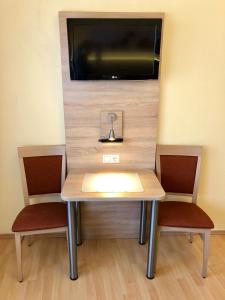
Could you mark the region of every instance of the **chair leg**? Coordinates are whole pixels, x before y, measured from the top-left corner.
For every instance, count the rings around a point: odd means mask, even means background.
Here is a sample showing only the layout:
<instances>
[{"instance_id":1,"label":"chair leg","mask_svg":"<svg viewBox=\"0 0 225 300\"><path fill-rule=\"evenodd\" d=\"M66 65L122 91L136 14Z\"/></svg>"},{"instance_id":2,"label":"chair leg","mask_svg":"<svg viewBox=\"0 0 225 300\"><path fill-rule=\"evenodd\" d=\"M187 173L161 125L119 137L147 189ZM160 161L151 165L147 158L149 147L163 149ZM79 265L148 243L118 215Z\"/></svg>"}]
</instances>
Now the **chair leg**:
<instances>
[{"instance_id":1,"label":"chair leg","mask_svg":"<svg viewBox=\"0 0 225 300\"><path fill-rule=\"evenodd\" d=\"M192 243L193 241L193 233L189 233L189 242Z\"/></svg>"},{"instance_id":2,"label":"chair leg","mask_svg":"<svg viewBox=\"0 0 225 300\"><path fill-rule=\"evenodd\" d=\"M19 233L15 233L15 237L16 251L17 260L18 276L18 281L21 282L23 281L22 266L22 258L21 241L21 234Z\"/></svg>"},{"instance_id":3,"label":"chair leg","mask_svg":"<svg viewBox=\"0 0 225 300\"><path fill-rule=\"evenodd\" d=\"M204 278L206 278L207 274L208 257L209 249L209 241L211 232L210 231L206 231L203 235L203 259L202 276Z\"/></svg>"}]
</instances>

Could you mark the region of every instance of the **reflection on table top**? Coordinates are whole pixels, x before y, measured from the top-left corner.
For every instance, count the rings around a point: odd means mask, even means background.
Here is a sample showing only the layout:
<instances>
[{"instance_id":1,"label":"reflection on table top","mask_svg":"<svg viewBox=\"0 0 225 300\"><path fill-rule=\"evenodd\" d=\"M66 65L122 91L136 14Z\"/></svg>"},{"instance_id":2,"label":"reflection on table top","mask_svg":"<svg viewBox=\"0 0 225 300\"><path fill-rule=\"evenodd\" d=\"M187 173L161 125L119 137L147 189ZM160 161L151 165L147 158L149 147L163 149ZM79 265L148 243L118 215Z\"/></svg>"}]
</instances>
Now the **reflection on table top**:
<instances>
[{"instance_id":1,"label":"reflection on table top","mask_svg":"<svg viewBox=\"0 0 225 300\"><path fill-rule=\"evenodd\" d=\"M67 177L62 190L61 196L64 201L84 201L88 202L93 201L142 201L161 200L165 197L165 193L158 180L156 176L152 170L135 170L113 171L113 173L136 173L139 175L143 188L143 192L121 192L117 193L95 192L82 192L82 186L84 177L86 173L93 173L93 170L83 170L79 172L76 170L70 171ZM108 173L110 172L99 170L101 171L95 173L101 173L103 172Z\"/></svg>"}]
</instances>

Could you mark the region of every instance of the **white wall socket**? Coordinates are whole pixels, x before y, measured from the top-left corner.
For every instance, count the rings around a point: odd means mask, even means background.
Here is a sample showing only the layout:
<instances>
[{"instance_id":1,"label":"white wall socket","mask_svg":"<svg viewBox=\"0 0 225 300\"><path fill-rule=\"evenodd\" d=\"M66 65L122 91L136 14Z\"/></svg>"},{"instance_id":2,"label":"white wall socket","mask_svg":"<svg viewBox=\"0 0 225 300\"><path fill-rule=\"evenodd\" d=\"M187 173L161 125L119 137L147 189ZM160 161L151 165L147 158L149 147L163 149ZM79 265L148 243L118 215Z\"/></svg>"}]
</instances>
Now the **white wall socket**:
<instances>
[{"instance_id":1,"label":"white wall socket","mask_svg":"<svg viewBox=\"0 0 225 300\"><path fill-rule=\"evenodd\" d=\"M120 158L119 154L103 154L103 163L118 163L120 162Z\"/></svg>"}]
</instances>

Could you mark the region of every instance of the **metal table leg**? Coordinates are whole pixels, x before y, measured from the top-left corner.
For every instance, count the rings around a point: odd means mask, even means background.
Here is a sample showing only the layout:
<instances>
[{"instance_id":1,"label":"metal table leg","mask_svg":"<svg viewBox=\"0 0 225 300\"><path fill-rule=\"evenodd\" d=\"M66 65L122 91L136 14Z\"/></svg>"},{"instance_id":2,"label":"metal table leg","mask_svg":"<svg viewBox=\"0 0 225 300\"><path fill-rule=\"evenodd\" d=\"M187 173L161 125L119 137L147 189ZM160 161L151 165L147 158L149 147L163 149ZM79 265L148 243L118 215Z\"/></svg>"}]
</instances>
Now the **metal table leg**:
<instances>
[{"instance_id":1,"label":"metal table leg","mask_svg":"<svg viewBox=\"0 0 225 300\"><path fill-rule=\"evenodd\" d=\"M80 246L82 244L81 235L81 207L80 209L81 204L80 202L76 202L76 217L77 225L76 229L77 239L76 243L77 241L77 246Z\"/></svg>"},{"instance_id":2,"label":"metal table leg","mask_svg":"<svg viewBox=\"0 0 225 300\"><path fill-rule=\"evenodd\" d=\"M141 201L141 206L140 221L139 238L139 244L144 245L146 241L146 224L147 208L147 202L145 201Z\"/></svg>"},{"instance_id":3,"label":"metal table leg","mask_svg":"<svg viewBox=\"0 0 225 300\"><path fill-rule=\"evenodd\" d=\"M67 208L68 228L68 241L69 257L70 275L70 279L72 280L76 280L78 277L77 258L77 247L76 222L76 204L73 202L67 201Z\"/></svg>"},{"instance_id":4,"label":"metal table leg","mask_svg":"<svg viewBox=\"0 0 225 300\"><path fill-rule=\"evenodd\" d=\"M155 200L152 200L150 204L150 215L149 234L148 254L147 261L147 273L146 275L148 279L153 279L156 267L157 249L157 236L158 216L158 208L159 202Z\"/></svg>"}]
</instances>

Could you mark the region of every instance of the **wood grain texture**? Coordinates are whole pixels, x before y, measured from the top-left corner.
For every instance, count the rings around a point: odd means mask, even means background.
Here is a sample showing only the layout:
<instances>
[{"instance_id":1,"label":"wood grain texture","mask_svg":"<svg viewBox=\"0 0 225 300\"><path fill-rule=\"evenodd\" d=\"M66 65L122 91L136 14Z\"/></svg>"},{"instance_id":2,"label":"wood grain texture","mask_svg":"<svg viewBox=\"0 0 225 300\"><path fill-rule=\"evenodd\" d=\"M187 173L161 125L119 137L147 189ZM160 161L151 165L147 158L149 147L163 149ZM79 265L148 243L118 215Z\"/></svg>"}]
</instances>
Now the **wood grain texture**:
<instances>
[{"instance_id":1,"label":"wood grain texture","mask_svg":"<svg viewBox=\"0 0 225 300\"><path fill-rule=\"evenodd\" d=\"M66 147L67 154L68 170L90 168L103 170L109 167L101 162L103 154L120 154L120 163L111 165L111 170L136 169L154 169L155 163L155 154L157 130L159 91L160 80L146 80L130 81L126 80L118 81L109 80L103 81L70 81L68 48L66 18L82 18L86 17L91 18L163 18L163 14L159 13L106 13L76 12L59 12L59 18L60 32L61 54L65 125ZM101 111L123 111L123 134L124 142L116 144L105 144L98 142L100 135L100 115ZM124 216L134 214L129 205L123 207L119 204L115 204L118 209L124 210ZM84 211L88 212L89 206L85 204ZM130 227L129 223L123 225L128 228ZM100 215L96 214L95 219L97 220ZM134 219L135 225L138 219ZM139 213L136 208L136 215ZM115 234L119 233L115 229Z\"/></svg>"},{"instance_id":2,"label":"wood grain texture","mask_svg":"<svg viewBox=\"0 0 225 300\"><path fill-rule=\"evenodd\" d=\"M160 184L153 171L141 171L138 173L144 190L142 193L82 193L82 187L83 179L86 172L88 173L90 170L82 173L74 170L72 173L72 170L66 179L61 196L63 200L68 201L75 200L83 202L81 206L81 227L82 237L86 239L93 238L126 238L128 237L133 238L138 237L140 217L140 202L136 201L145 200L147 201L152 200L160 200L164 198L165 194Z\"/></svg>"},{"instance_id":3,"label":"wood grain texture","mask_svg":"<svg viewBox=\"0 0 225 300\"><path fill-rule=\"evenodd\" d=\"M130 81L105 82L99 81L94 82L90 81L83 82L75 81L70 84L73 85L73 89L64 88L64 104L65 122L66 144L68 163L69 170L73 169L94 168L98 167L104 169L109 167L102 164L102 154L108 154L115 153L120 155L120 164L111 166L112 169L133 168L134 169L154 168L155 160L155 152L157 129L158 99L159 93L159 81L138 81L132 82L132 88ZM98 141L100 134L100 115L101 111L111 111L110 110L123 111L123 132L124 142L120 144L103 144Z\"/></svg>"},{"instance_id":4,"label":"wood grain texture","mask_svg":"<svg viewBox=\"0 0 225 300\"><path fill-rule=\"evenodd\" d=\"M162 236L169 236L186 235L186 232L181 233L181 232L168 231L164 231L159 234ZM0 234L0 240L3 239L14 239L14 234L12 233L10 234ZM225 235L225 230L212 230L211 232L211 236L214 235ZM45 234L44 237L62 237L65 235L60 233L56 234L52 234L52 233L50 234ZM36 235L36 237L43 237L43 235Z\"/></svg>"},{"instance_id":5,"label":"wood grain texture","mask_svg":"<svg viewBox=\"0 0 225 300\"><path fill-rule=\"evenodd\" d=\"M17 283L15 248L14 241L10 239L0 239L0 299L9 300L41 300L70 300L74 299L79 300L153 300L191 300L195 299L204 300L224 300L225 290L225 274L224 270L225 260L225 236L212 236L209 255L209 262L208 277L203 280L199 274L202 257L202 243L199 237L195 235L193 244L188 243L187 236L164 236L160 238L156 278L150 281L144 277L146 266L147 245L140 246L137 241L132 239L115 240L92 240L86 241L78 249L80 277L77 281L71 281L68 276L68 260L66 238L34 238L32 246L28 247L26 242L23 243L24 267L24 283Z\"/></svg>"},{"instance_id":6,"label":"wood grain texture","mask_svg":"<svg viewBox=\"0 0 225 300\"><path fill-rule=\"evenodd\" d=\"M67 201L72 201L91 202L95 201L102 202L114 201L115 202L123 202L130 201L128 202L140 201L163 200L165 196L165 193L162 187L153 171L149 170L140 170L138 173L141 183L143 187L143 192L121 192L115 193L93 192L82 192L82 186L84 178L86 173L90 173L90 168L84 172L71 171L67 177L62 191L61 196L62 200ZM123 173L127 173L125 170ZM105 173L108 174L107 170ZM97 175L99 172L96 172Z\"/></svg>"}]
</instances>

